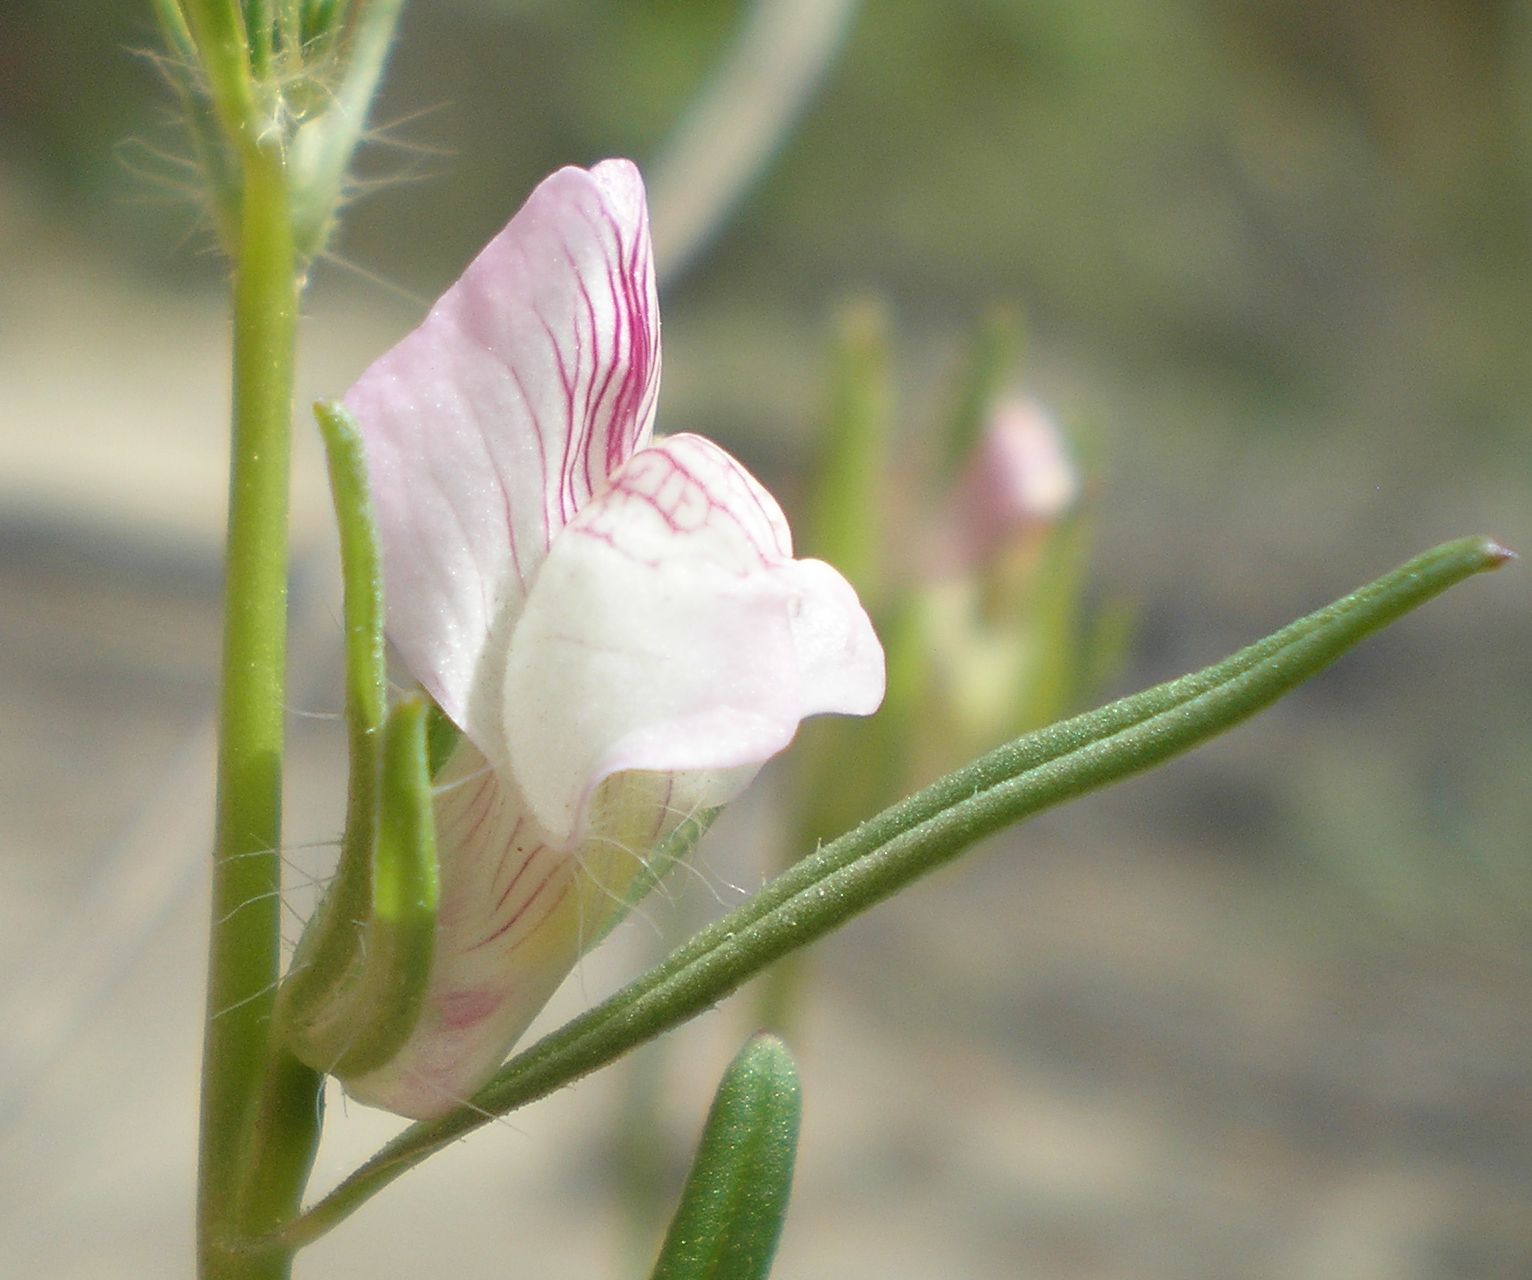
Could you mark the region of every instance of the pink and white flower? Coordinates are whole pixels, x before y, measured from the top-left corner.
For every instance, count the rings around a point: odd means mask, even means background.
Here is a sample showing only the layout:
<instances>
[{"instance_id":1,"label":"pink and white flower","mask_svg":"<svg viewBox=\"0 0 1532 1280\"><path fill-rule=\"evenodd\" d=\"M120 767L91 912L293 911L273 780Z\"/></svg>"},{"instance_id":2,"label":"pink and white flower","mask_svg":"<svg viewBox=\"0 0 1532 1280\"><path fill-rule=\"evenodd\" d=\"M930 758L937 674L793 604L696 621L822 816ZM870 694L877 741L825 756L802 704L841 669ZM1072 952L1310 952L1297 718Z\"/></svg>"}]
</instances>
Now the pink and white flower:
<instances>
[{"instance_id":1,"label":"pink and white flower","mask_svg":"<svg viewBox=\"0 0 1532 1280\"><path fill-rule=\"evenodd\" d=\"M688 815L726 803L793 736L800 718L820 712L871 713L883 697L883 653L849 583L823 562L793 559L789 532L777 503L730 455L698 435L651 438L660 368L658 317L643 183L631 163L615 160L551 175L435 305L423 324L367 370L344 399L363 432L383 558L389 636L408 667L464 735L439 777L436 807L442 896L430 985L417 1027L394 1060L345 1084L355 1097L415 1118L440 1114L484 1082L616 908L647 858Z\"/></svg>"}]
</instances>

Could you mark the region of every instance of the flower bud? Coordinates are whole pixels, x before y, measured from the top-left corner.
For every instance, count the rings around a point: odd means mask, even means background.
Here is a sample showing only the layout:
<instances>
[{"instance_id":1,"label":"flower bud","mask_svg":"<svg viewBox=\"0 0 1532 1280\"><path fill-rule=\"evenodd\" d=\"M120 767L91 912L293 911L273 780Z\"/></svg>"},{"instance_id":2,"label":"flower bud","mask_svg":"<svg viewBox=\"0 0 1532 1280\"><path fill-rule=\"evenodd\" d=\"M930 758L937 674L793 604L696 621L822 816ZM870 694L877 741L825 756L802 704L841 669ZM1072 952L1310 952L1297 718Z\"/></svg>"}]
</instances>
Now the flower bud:
<instances>
[{"instance_id":1,"label":"flower bud","mask_svg":"<svg viewBox=\"0 0 1532 1280\"><path fill-rule=\"evenodd\" d=\"M994 562L1007 548L1061 519L1074 505L1080 494L1080 476L1056 421L1033 400L1014 395L998 402L988 417L976 447L961 470L949 505L946 534L956 568L971 571Z\"/></svg>"}]
</instances>

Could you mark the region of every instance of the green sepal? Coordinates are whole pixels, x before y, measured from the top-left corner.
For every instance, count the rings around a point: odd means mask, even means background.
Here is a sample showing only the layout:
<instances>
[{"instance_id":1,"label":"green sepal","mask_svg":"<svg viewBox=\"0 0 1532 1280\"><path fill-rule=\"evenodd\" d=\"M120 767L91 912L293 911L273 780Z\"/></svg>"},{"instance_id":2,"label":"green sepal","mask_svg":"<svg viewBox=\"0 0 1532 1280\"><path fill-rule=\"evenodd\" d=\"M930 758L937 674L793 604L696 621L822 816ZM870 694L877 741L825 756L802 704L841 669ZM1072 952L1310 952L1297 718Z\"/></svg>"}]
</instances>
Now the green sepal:
<instances>
[{"instance_id":1,"label":"green sepal","mask_svg":"<svg viewBox=\"0 0 1532 1280\"><path fill-rule=\"evenodd\" d=\"M232 0L183 0L176 6L164 4L156 6L163 25L174 31L176 45L183 43L183 34L189 37L202 72L207 98L213 104L223 135L231 148L243 154L262 145L262 140L249 137L257 124L257 88L253 74L251 42L241 7Z\"/></svg>"},{"instance_id":2,"label":"green sepal","mask_svg":"<svg viewBox=\"0 0 1532 1280\"><path fill-rule=\"evenodd\" d=\"M1034 729L1078 710L1095 690L1087 684L1087 671L1098 680L1108 679L1113 672L1111 653L1097 655L1090 644L1097 636L1094 614L1087 612L1086 599L1093 512L1077 509L1040 534L1044 540L1035 573L1022 596L1019 622L1026 640L1019 648L1023 668L1018 686L1018 700L1003 731L1010 733Z\"/></svg>"},{"instance_id":3,"label":"green sepal","mask_svg":"<svg viewBox=\"0 0 1532 1280\"><path fill-rule=\"evenodd\" d=\"M354 422L339 403L320 402L313 406L325 448L338 529L342 569L349 773L346 818L336 876L306 928L279 996L278 1015L280 1024L295 1028L312 1022L356 961L372 896L371 872L376 836L382 734L387 696L380 551L371 504L362 435ZM295 1041L294 1050L307 1061L314 1061Z\"/></svg>"},{"instance_id":4,"label":"green sepal","mask_svg":"<svg viewBox=\"0 0 1532 1280\"><path fill-rule=\"evenodd\" d=\"M324 445L339 534L343 584L348 726L352 739L353 763L358 749L370 755L369 741L376 736L385 716L387 692L381 554L371 500L364 445L359 427L339 401L318 401L313 408Z\"/></svg>"},{"instance_id":5,"label":"green sepal","mask_svg":"<svg viewBox=\"0 0 1532 1280\"><path fill-rule=\"evenodd\" d=\"M208 186L207 206L221 244L232 258L237 253L242 203L243 176L238 156L227 146L222 124L212 99L205 93L197 72L199 57L198 48L179 0L151 0L168 53L155 64L181 104L196 160L201 167Z\"/></svg>"},{"instance_id":6,"label":"green sepal","mask_svg":"<svg viewBox=\"0 0 1532 1280\"><path fill-rule=\"evenodd\" d=\"M433 800L427 742L427 701L416 697L398 705L389 717L383 747L382 792L373 875L372 911L368 923L365 962L356 1000L358 1017L344 1053L336 1062L335 1074L356 1075L388 1062L414 1029L431 971L439 893Z\"/></svg>"},{"instance_id":7,"label":"green sepal","mask_svg":"<svg viewBox=\"0 0 1532 1280\"><path fill-rule=\"evenodd\" d=\"M427 726L428 757L430 776L435 779L461 741L461 731L433 700L428 707Z\"/></svg>"},{"instance_id":8,"label":"green sepal","mask_svg":"<svg viewBox=\"0 0 1532 1280\"><path fill-rule=\"evenodd\" d=\"M347 187L347 176L385 65L404 0L151 0L173 59L167 70L186 108L194 140L213 195L212 203L224 247L237 262L242 169L255 157L279 160L287 182L289 224L300 263L307 263L323 250Z\"/></svg>"},{"instance_id":9,"label":"green sepal","mask_svg":"<svg viewBox=\"0 0 1532 1280\"><path fill-rule=\"evenodd\" d=\"M353 901L358 895L354 886L336 881L316 923L346 932L353 944L336 967L320 971L317 960L309 960L302 945L294 961L295 975L284 987L277 1014L280 1029L293 1053L315 1069L342 1076L358 1075L387 1063L413 1030L430 973L439 896L432 791L428 765L425 698L412 698L398 705L389 716L383 739L375 851L368 868L369 901L365 914L343 921L331 907L332 901ZM334 965L338 949L322 957Z\"/></svg>"},{"instance_id":10,"label":"green sepal","mask_svg":"<svg viewBox=\"0 0 1532 1280\"><path fill-rule=\"evenodd\" d=\"M342 24L348 4L342 0L303 0L301 12L301 40L306 43L332 35Z\"/></svg>"},{"instance_id":11,"label":"green sepal","mask_svg":"<svg viewBox=\"0 0 1532 1280\"><path fill-rule=\"evenodd\" d=\"M888 460L893 421L887 310L873 299L859 299L840 310L832 340L822 441L800 553L832 563L855 588L865 607L877 618L885 609L890 541L886 511L890 490ZM891 792L890 762L898 758L896 745L888 741L889 719L882 713L868 721L826 717L802 726L792 755L796 771L794 827L779 851L788 863L825 834L865 817ZM786 1026L798 985L786 966L779 966L761 989L760 1024L780 1030Z\"/></svg>"},{"instance_id":12,"label":"green sepal","mask_svg":"<svg viewBox=\"0 0 1532 1280\"><path fill-rule=\"evenodd\" d=\"M351 162L365 130L368 113L380 82L404 0L348 0L344 3L311 3L306 8L302 25L312 33L303 46L305 61L314 60L313 75L297 83L309 89L286 153L292 177L294 242L301 259L309 262L323 251L334 226L336 210L345 196Z\"/></svg>"},{"instance_id":13,"label":"green sepal","mask_svg":"<svg viewBox=\"0 0 1532 1280\"><path fill-rule=\"evenodd\" d=\"M768 1275L783 1225L791 1189L801 1111L801 1093L794 1062L785 1045L772 1035L760 1034L749 1041L726 1070L712 1104L698 1152L650 1280L763 1280Z\"/></svg>"},{"instance_id":14,"label":"green sepal","mask_svg":"<svg viewBox=\"0 0 1532 1280\"><path fill-rule=\"evenodd\" d=\"M402 702L385 721L386 684L380 551L370 499L363 442L356 424L339 404L323 401L314 407L326 449L341 546L350 770L346 824L337 875L305 932L278 1000L277 1023L295 1055L316 1069L353 1075L386 1061L412 1030L429 970L434 934L437 881L428 725L432 705L422 696Z\"/></svg>"},{"instance_id":15,"label":"green sepal","mask_svg":"<svg viewBox=\"0 0 1532 1280\"><path fill-rule=\"evenodd\" d=\"M1129 596L1090 601L1090 561L1096 521L1095 491L1102 464L1099 434L1090 426L1071 423L1065 443L1084 482L1082 494L1072 508L1041 534L1044 540L1022 615L1030 630L1027 679L1023 683L1016 729L1029 730L1071 713L1095 700L1120 671L1139 620L1138 604Z\"/></svg>"}]
</instances>

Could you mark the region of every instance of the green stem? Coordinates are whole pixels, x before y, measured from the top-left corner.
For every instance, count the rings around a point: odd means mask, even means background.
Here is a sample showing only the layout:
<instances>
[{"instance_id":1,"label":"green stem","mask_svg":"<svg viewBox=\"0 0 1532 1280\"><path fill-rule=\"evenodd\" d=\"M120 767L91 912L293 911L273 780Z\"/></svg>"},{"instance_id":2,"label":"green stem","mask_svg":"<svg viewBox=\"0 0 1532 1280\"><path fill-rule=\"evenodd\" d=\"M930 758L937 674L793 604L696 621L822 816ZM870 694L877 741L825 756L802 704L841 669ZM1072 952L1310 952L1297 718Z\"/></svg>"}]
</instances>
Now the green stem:
<instances>
[{"instance_id":1,"label":"green stem","mask_svg":"<svg viewBox=\"0 0 1532 1280\"><path fill-rule=\"evenodd\" d=\"M239 253L234 278L234 394L216 834L200 1143L198 1211L200 1260L205 1280L262 1280L287 1274L290 1252L283 1250L254 1259L229 1247L283 1219L299 1201L308 1160L286 1158L287 1174L272 1185L271 1169L251 1170L257 1152L292 1148L288 1130L313 1124L314 1081L290 1070L268 1042L279 964L281 775L283 739L290 429L297 304L297 280L288 187L282 157L274 147L246 152ZM267 1079L289 1081L290 1095L271 1102Z\"/></svg>"},{"instance_id":2,"label":"green stem","mask_svg":"<svg viewBox=\"0 0 1532 1280\"><path fill-rule=\"evenodd\" d=\"M466 1106L440 1119L414 1124L269 1242L295 1248L322 1235L399 1175L463 1135L580 1077L713 1005L777 958L809 943L971 847L977 841L1030 815L1161 763L1246 719L1322 669L1363 638L1472 574L1500 567L1513 554L1487 539L1466 539L1436 548L1360 590L1204 670L1018 739L983 756L819 849L618 993L514 1057Z\"/></svg>"}]
</instances>

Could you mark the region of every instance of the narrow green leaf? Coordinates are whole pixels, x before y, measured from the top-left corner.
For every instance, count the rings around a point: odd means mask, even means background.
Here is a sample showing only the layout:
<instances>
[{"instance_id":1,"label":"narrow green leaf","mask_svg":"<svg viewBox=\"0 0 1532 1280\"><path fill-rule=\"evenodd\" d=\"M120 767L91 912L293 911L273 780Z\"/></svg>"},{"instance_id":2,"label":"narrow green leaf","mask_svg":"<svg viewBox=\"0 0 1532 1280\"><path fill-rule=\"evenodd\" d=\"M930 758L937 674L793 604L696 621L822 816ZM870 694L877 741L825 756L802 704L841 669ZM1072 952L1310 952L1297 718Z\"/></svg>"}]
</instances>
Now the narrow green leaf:
<instances>
[{"instance_id":1,"label":"narrow green leaf","mask_svg":"<svg viewBox=\"0 0 1532 1280\"><path fill-rule=\"evenodd\" d=\"M1439 546L1360 590L1206 669L1020 738L994 750L821 848L772 881L740 907L693 938L615 995L514 1057L463 1109L407 1129L277 1237L288 1248L315 1239L401 1173L469 1131L557 1089L715 1004L780 956L807 944L958 855L979 840L1034 813L1154 766L1238 724L1325 667L1360 640L1473 574L1501 567L1514 554L1487 539L1473 538Z\"/></svg>"},{"instance_id":2,"label":"narrow green leaf","mask_svg":"<svg viewBox=\"0 0 1532 1280\"><path fill-rule=\"evenodd\" d=\"M750 1040L729 1066L717 1090L689 1176L650 1280L763 1280L768 1275L785 1216L791 1188L801 1108L801 1096L795 1066L784 1043L764 1033Z\"/></svg>"}]
</instances>

